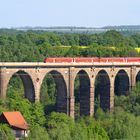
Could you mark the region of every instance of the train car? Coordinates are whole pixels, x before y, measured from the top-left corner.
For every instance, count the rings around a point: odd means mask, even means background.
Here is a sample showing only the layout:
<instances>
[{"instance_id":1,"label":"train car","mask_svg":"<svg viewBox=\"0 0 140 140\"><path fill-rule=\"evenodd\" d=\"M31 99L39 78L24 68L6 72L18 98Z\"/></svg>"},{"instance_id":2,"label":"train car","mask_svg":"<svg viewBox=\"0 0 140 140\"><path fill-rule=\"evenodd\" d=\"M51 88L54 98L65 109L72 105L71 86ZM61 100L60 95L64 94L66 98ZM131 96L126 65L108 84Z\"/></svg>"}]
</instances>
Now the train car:
<instances>
[{"instance_id":1,"label":"train car","mask_svg":"<svg viewBox=\"0 0 140 140\"><path fill-rule=\"evenodd\" d=\"M100 60L98 57L94 57L92 58L93 60L91 61L96 62L98 62L99 64Z\"/></svg>"},{"instance_id":2,"label":"train car","mask_svg":"<svg viewBox=\"0 0 140 140\"><path fill-rule=\"evenodd\" d=\"M63 57L59 58L60 57L56 58L55 57L55 62L58 63L69 63L73 62L73 58L69 57Z\"/></svg>"},{"instance_id":3,"label":"train car","mask_svg":"<svg viewBox=\"0 0 140 140\"><path fill-rule=\"evenodd\" d=\"M126 62L126 59L122 57L118 58L120 57L110 57L105 59L108 60L105 62L111 62L109 63L116 62Z\"/></svg>"},{"instance_id":4,"label":"train car","mask_svg":"<svg viewBox=\"0 0 140 140\"><path fill-rule=\"evenodd\" d=\"M75 59L74 57L74 62L79 63L84 62L85 63L89 63L93 62L93 58L89 57L76 57Z\"/></svg>"},{"instance_id":5,"label":"train car","mask_svg":"<svg viewBox=\"0 0 140 140\"><path fill-rule=\"evenodd\" d=\"M43 61L46 63L69 63L73 62L78 63L91 63L95 62L102 63L109 63L118 62L122 63L126 62L124 63L135 62L140 62L140 57L110 57L106 58L104 57L100 58L96 57L74 57L76 58L68 57L51 57L53 58L49 57L51 58L47 58Z\"/></svg>"},{"instance_id":6,"label":"train car","mask_svg":"<svg viewBox=\"0 0 140 140\"><path fill-rule=\"evenodd\" d=\"M51 63L55 62L54 59L55 58L45 58L44 61L44 63Z\"/></svg>"},{"instance_id":7,"label":"train car","mask_svg":"<svg viewBox=\"0 0 140 140\"><path fill-rule=\"evenodd\" d=\"M45 58L44 62L47 63L69 63L73 62L73 58L69 57L61 57L53 58L55 57L51 57L49 58Z\"/></svg>"},{"instance_id":8,"label":"train car","mask_svg":"<svg viewBox=\"0 0 140 140\"><path fill-rule=\"evenodd\" d=\"M128 57L127 59L126 57L126 62L140 62L140 57Z\"/></svg>"}]
</instances>

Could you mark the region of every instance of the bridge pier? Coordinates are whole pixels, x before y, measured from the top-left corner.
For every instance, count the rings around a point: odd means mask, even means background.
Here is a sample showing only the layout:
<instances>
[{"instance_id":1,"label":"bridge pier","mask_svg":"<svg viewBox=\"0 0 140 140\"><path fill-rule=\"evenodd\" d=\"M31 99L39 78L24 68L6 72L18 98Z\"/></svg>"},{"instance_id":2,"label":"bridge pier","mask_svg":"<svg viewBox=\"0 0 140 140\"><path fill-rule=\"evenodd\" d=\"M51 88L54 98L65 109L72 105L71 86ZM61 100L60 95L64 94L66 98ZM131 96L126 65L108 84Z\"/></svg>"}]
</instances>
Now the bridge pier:
<instances>
[{"instance_id":1,"label":"bridge pier","mask_svg":"<svg viewBox=\"0 0 140 140\"><path fill-rule=\"evenodd\" d=\"M94 90L95 90L94 86L91 86L90 89L90 114L88 114L92 117L94 114Z\"/></svg>"},{"instance_id":2,"label":"bridge pier","mask_svg":"<svg viewBox=\"0 0 140 140\"><path fill-rule=\"evenodd\" d=\"M4 99L6 98L6 95L8 83L9 81L7 79L7 75L6 68L5 67L1 67L0 72L0 97Z\"/></svg>"},{"instance_id":3,"label":"bridge pier","mask_svg":"<svg viewBox=\"0 0 140 140\"><path fill-rule=\"evenodd\" d=\"M73 118L75 117L75 113L74 115L75 111L74 111L75 97L74 96L70 96L69 101L69 116Z\"/></svg>"},{"instance_id":4,"label":"bridge pier","mask_svg":"<svg viewBox=\"0 0 140 140\"><path fill-rule=\"evenodd\" d=\"M114 110L114 95L115 97L114 88L114 78L110 84L110 101L109 110L112 111Z\"/></svg>"},{"instance_id":5,"label":"bridge pier","mask_svg":"<svg viewBox=\"0 0 140 140\"><path fill-rule=\"evenodd\" d=\"M40 80L37 76L36 79L34 82L34 90L35 94L34 92L35 96L35 102L40 102L40 89L41 87Z\"/></svg>"},{"instance_id":6,"label":"bridge pier","mask_svg":"<svg viewBox=\"0 0 140 140\"><path fill-rule=\"evenodd\" d=\"M73 76L74 72L74 67L70 67L69 70L69 83L68 87L69 91L69 116L73 118L74 118L75 115L74 112L75 99L74 94L74 74Z\"/></svg>"},{"instance_id":7,"label":"bridge pier","mask_svg":"<svg viewBox=\"0 0 140 140\"><path fill-rule=\"evenodd\" d=\"M133 88L134 87L136 86L136 76L137 72L136 74L137 71L136 66L132 66L131 68L131 72L130 77L131 77L130 82L130 92Z\"/></svg>"}]
</instances>

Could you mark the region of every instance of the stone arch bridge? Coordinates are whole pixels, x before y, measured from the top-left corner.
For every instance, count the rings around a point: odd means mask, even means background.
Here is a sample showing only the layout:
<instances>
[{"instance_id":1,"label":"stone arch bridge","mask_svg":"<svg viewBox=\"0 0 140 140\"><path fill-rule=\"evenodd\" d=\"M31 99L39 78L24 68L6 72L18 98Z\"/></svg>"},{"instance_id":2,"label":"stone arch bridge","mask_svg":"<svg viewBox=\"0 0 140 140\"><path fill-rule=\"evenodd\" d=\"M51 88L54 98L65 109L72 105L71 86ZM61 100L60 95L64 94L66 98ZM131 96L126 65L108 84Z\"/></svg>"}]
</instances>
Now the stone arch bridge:
<instances>
[{"instance_id":1,"label":"stone arch bridge","mask_svg":"<svg viewBox=\"0 0 140 140\"><path fill-rule=\"evenodd\" d=\"M41 85L44 78L49 72L54 78L56 84L57 92L57 99L56 103L58 112L63 112L67 114L72 117L74 117L74 106L75 102L74 91L74 82L77 75L79 75L80 83L79 94L80 92L80 115L88 115L92 116L94 113L94 101L96 86L96 81L97 76L100 80L100 86L99 84L100 92L100 105L104 111L107 109L112 110L114 106L114 95L129 94L129 91L135 86L137 81L140 81L140 63L137 62L133 63L117 63L119 62L109 63L110 62L102 63L95 62L93 63L74 63L76 62L68 63L52 63L34 62L36 63L28 62L20 62L22 63L14 62L15 63L9 62L0 62L0 98L5 98L9 81L14 74L18 74L22 80L24 87L25 97L29 99L32 102L40 100L40 95ZM123 87L123 92L121 93L118 91Z\"/></svg>"}]
</instances>

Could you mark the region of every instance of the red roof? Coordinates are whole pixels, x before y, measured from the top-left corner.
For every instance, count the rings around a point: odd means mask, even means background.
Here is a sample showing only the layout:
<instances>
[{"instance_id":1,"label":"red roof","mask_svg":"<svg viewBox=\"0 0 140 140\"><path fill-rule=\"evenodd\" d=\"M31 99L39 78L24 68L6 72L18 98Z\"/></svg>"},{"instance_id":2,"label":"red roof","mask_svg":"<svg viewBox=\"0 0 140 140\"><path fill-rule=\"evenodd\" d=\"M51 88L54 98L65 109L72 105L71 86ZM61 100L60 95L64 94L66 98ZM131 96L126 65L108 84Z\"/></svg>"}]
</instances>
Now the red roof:
<instances>
[{"instance_id":1,"label":"red roof","mask_svg":"<svg viewBox=\"0 0 140 140\"><path fill-rule=\"evenodd\" d=\"M2 117L3 115L11 127L18 128L18 129L22 129L26 130L28 127L28 125L24 118L20 112L16 111L17 112L3 112L1 115Z\"/></svg>"}]
</instances>

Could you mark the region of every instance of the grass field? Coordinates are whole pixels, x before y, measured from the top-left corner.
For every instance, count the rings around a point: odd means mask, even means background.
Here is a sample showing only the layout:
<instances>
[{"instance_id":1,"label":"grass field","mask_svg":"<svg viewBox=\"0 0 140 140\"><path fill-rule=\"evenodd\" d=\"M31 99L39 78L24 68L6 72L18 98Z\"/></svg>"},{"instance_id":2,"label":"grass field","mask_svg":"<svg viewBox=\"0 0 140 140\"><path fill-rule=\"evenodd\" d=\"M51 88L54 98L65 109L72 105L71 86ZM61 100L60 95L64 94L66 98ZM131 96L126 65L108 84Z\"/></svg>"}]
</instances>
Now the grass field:
<instances>
[{"instance_id":1,"label":"grass field","mask_svg":"<svg viewBox=\"0 0 140 140\"><path fill-rule=\"evenodd\" d=\"M90 48L89 47L89 46L75 46L82 49ZM60 46L63 48L71 48L73 46ZM140 53L140 48L133 48L139 53ZM110 48L113 50L115 50L115 47L107 47Z\"/></svg>"},{"instance_id":2,"label":"grass field","mask_svg":"<svg viewBox=\"0 0 140 140\"><path fill-rule=\"evenodd\" d=\"M140 53L140 48L135 48L136 51Z\"/></svg>"}]
</instances>

